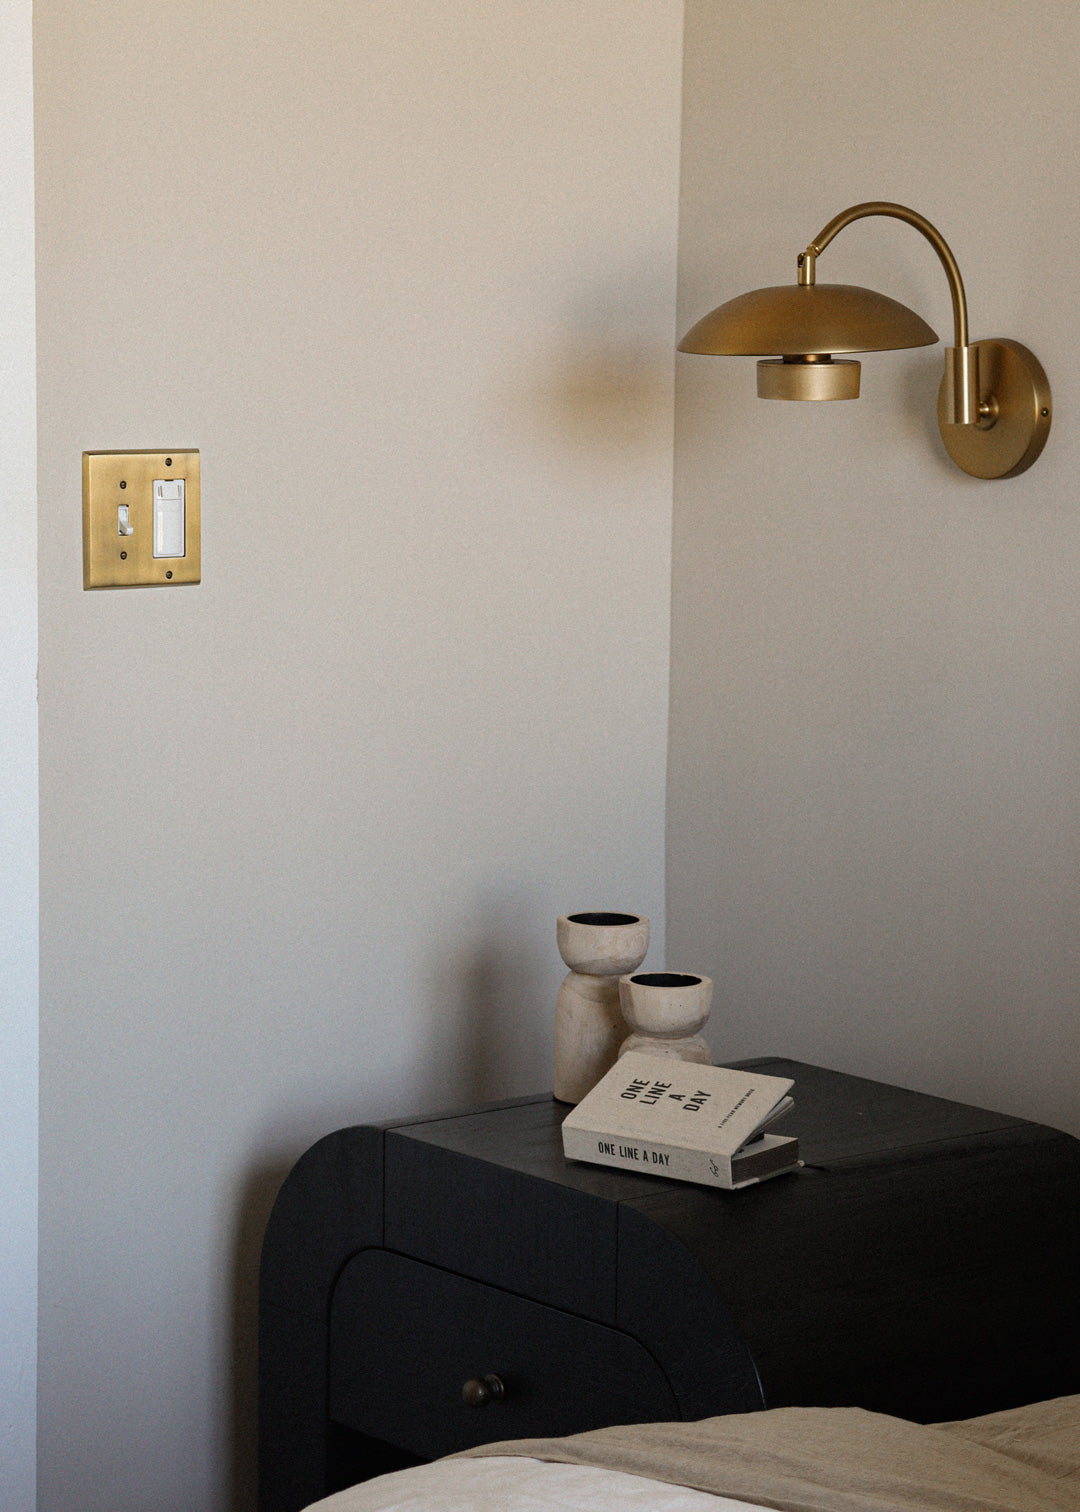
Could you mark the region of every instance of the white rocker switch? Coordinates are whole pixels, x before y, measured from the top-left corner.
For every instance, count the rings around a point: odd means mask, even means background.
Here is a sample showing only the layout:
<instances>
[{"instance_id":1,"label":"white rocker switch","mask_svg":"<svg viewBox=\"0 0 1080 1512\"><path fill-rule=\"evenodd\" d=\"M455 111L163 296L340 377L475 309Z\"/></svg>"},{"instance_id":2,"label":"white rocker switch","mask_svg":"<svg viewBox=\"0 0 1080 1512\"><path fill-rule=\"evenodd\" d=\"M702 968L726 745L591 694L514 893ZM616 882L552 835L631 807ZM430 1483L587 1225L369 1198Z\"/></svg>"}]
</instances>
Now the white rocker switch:
<instances>
[{"instance_id":1,"label":"white rocker switch","mask_svg":"<svg viewBox=\"0 0 1080 1512\"><path fill-rule=\"evenodd\" d=\"M156 479L153 483L153 557L158 558L179 558L185 556L185 482L181 479Z\"/></svg>"}]
</instances>

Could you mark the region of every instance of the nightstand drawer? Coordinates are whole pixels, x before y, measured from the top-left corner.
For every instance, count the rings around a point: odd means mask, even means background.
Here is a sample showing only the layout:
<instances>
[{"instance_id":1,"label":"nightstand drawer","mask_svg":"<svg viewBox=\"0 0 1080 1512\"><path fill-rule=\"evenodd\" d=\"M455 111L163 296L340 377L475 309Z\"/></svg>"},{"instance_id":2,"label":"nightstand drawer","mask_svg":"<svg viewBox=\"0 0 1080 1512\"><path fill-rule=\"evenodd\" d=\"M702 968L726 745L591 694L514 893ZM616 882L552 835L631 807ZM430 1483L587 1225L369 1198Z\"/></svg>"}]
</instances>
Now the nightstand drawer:
<instances>
[{"instance_id":1,"label":"nightstand drawer","mask_svg":"<svg viewBox=\"0 0 1080 1512\"><path fill-rule=\"evenodd\" d=\"M330 1315L330 1418L427 1459L498 1439L573 1433L618 1422L672 1419L680 1415L667 1379L649 1351L625 1333L386 1250L368 1249L351 1258L335 1286ZM461 1396L466 1381L498 1375L506 1395L481 1407L468 1407Z\"/></svg>"}]
</instances>

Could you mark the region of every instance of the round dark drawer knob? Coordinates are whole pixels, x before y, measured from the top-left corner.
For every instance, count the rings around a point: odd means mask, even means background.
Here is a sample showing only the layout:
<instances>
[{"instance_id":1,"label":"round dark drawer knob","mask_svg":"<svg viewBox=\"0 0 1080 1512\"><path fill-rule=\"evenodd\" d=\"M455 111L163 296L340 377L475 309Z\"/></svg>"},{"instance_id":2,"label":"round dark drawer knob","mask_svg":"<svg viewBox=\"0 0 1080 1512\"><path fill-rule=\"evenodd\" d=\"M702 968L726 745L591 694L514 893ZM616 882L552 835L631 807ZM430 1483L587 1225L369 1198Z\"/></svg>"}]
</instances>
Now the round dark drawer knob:
<instances>
[{"instance_id":1,"label":"round dark drawer knob","mask_svg":"<svg viewBox=\"0 0 1080 1512\"><path fill-rule=\"evenodd\" d=\"M466 1405L479 1408L502 1400L505 1395L505 1386L500 1377L494 1374L488 1374L480 1378L472 1378L465 1383L462 1389L462 1398Z\"/></svg>"}]
</instances>

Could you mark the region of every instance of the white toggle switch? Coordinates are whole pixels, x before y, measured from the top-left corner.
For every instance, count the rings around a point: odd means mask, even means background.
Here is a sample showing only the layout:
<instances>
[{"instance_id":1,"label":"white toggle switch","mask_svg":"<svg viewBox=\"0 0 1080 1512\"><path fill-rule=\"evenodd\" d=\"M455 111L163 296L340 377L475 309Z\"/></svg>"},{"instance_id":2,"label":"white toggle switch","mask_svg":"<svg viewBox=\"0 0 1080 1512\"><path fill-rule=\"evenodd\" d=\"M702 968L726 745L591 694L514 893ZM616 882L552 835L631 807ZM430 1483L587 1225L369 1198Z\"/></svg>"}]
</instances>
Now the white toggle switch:
<instances>
[{"instance_id":1,"label":"white toggle switch","mask_svg":"<svg viewBox=\"0 0 1080 1512\"><path fill-rule=\"evenodd\" d=\"M122 536L131 536L134 532L134 528L129 519L129 506L125 504L118 505L118 534Z\"/></svg>"},{"instance_id":2,"label":"white toggle switch","mask_svg":"<svg viewBox=\"0 0 1080 1512\"><path fill-rule=\"evenodd\" d=\"M185 556L185 482L181 479L163 479L153 481L153 557L158 558L176 558Z\"/></svg>"}]
</instances>

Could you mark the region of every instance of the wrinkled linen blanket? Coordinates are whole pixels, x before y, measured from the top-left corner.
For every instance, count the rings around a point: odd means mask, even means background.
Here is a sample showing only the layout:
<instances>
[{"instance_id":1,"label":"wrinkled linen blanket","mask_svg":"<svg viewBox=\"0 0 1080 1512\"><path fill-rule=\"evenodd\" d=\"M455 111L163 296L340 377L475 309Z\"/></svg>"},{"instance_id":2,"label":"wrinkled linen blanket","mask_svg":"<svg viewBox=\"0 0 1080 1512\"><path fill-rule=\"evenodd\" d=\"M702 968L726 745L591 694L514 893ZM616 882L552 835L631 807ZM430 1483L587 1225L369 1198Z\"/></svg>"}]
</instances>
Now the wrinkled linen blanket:
<instances>
[{"instance_id":1,"label":"wrinkled linen blanket","mask_svg":"<svg viewBox=\"0 0 1080 1512\"><path fill-rule=\"evenodd\" d=\"M514 1440L466 1451L466 1457L518 1455L573 1464L586 1464L637 1474L786 1512L1080 1512L1080 1395L957 1422L925 1426L855 1408L787 1408L687 1422L612 1427L559 1439Z\"/></svg>"}]
</instances>

